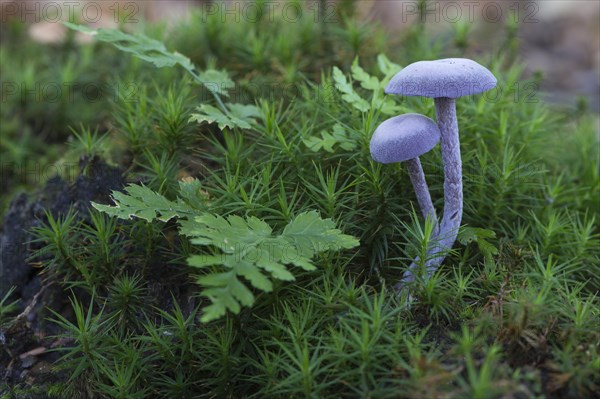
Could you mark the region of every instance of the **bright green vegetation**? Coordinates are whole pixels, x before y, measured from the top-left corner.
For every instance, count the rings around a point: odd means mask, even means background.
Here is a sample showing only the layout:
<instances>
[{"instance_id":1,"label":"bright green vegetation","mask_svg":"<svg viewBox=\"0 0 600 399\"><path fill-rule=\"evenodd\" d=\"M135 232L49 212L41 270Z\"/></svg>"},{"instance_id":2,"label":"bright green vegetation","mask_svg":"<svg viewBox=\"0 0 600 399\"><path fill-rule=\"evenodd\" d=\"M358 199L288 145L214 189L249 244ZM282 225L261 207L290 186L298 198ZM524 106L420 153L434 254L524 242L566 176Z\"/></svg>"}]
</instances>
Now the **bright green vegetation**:
<instances>
[{"instance_id":1,"label":"bright green vegetation","mask_svg":"<svg viewBox=\"0 0 600 399\"><path fill-rule=\"evenodd\" d=\"M498 77L498 92L459 99L457 106L464 170L465 212L459 242L434 277L413 287L416 301L409 306L391 288L414 257L426 250L432 227L419 218L409 178L403 165L377 165L369 155L369 140L376 126L391 115L414 111L435 118L432 100L383 96L384 84L401 66L420 59L465 55L469 37L460 29L453 37L429 37L422 26L415 26L395 43L385 43L382 31L344 16L338 24L317 23L308 17L297 24L267 21L222 24L219 19L196 15L172 32L148 25L145 34L166 44L106 30L94 44L79 46L71 39L51 51L3 42L0 68L6 81L27 81L42 71L55 79L105 82L111 87L134 87L94 103L64 99L50 106L11 99L2 108L2 155L17 163L35 154L58 163L96 155L124 168L131 185L113 195L115 203L95 204L88 219L78 219L75 214L49 215L46 225L35 229L46 278L61 284L70 300L71 315L53 309L47 323L57 326L74 341L60 350L64 357L55 365L68 379L48 386L53 396L71 398L81 393L112 398L185 398L192 397L321 398L510 397L589 397L600 388L600 226L600 156L595 118L586 111L555 110L532 96L518 60L513 60L515 27L509 26L502 47L477 59ZM442 210L442 164L439 147L421 158L436 207ZM11 187L32 186L17 174L9 176ZM2 301L1 314L5 319L14 307ZM113 42L135 56L129 56L103 41ZM66 156L63 142L72 137ZM10 33L20 38L18 25Z\"/></svg>"}]
</instances>

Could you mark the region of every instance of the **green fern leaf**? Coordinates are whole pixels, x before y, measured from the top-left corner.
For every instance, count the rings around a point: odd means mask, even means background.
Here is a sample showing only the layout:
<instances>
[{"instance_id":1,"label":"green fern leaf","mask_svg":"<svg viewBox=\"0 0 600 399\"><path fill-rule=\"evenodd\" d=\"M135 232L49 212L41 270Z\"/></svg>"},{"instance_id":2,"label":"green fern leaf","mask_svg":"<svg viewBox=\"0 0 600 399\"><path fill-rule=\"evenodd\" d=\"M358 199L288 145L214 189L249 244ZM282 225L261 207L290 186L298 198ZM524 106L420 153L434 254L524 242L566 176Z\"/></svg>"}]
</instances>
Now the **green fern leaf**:
<instances>
[{"instance_id":1,"label":"green fern leaf","mask_svg":"<svg viewBox=\"0 0 600 399\"><path fill-rule=\"evenodd\" d=\"M209 123L216 123L221 130L227 127L231 129L235 128L246 129L251 129L251 123L256 123L256 118L260 116L260 111L256 106L239 104L226 104L229 112L226 114L220 110L208 104L203 104L196 108L198 112L191 115L190 120L200 123L206 122Z\"/></svg>"},{"instance_id":2,"label":"green fern leaf","mask_svg":"<svg viewBox=\"0 0 600 399\"><path fill-rule=\"evenodd\" d=\"M200 246L207 247L207 253L190 256L187 260L188 264L204 271L197 281L203 288L201 293L213 303L204 309L202 321L207 322L223 316L227 310L238 314L243 306L251 306L255 300L252 288L265 292L272 291L274 281L293 281L295 277L288 267L293 266L309 271L317 269L311 260L318 253L355 247L359 244L358 239L341 233L330 219L321 219L316 211L302 213L288 224L279 235L275 235L270 225L255 217L244 218L234 215L225 217L205 213L205 206L200 197L200 183L195 180L180 183L180 198L172 201L142 185L128 185L123 192L112 192L114 206L91 203L98 210L122 219L139 218L149 221L156 219L163 221L178 218L181 234L190 237L191 243Z\"/></svg>"},{"instance_id":3,"label":"green fern leaf","mask_svg":"<svg viewBox=\"0 0 600 399\"><path fill-rule=\"evenodd\" d=\"M400 65L394 63L388 59L386 55L382 54L378 54L377 61L379 69L385 76L382 82L385 86L392 77L403 69Z\"/></svg>"},{"instance_id":4,"label":"green fern leaf","mask_svg":"<svg viewBox=\"0 0 600 399\"><path fill-rule=\"evenodd\" d=\"M316 211L301 213L286 226L280 235L274 235L270 226L263 221L254 217L244 219L238 216L230 216L226 218L216 215L205 214L195 218L193 224L182 224L182 232L191 237L194 244L208 246L217 251L216 255L195 255L188 258L188 265L210 271L198 278L198 283L203 286L202 295L210 299L213 304L204 309L202 321L207 322L222 316L226 310L237 314L243 306L252 306L254 297L247 284L241 281L238 277L243 277L253 288L269 293L273 287L273 280L294 281L294 276L288 268L288 264L307 270L313 270L317 267L310 260L316 254L324 251L351 248L358 245L358 241L353 237L341 233L330 219L321 220Z\"/></svg>"},{"instance_id":5,"label":"green fern leaf","mask_svg":"<svg viewBox=\"0 0 600 399\"><path fill-rule=\"evenodd\" d=\"M196 79L206 87L210 91L226 97L230 96L226 90L235 87L235 83L231 79L226 71L221 71L212 69L208 69L199 73Z\"/></svg>"},{"instance_id":6,"label":"green fern leaf","mask_svg":"<svg viewBox=\"0 0 600 399\"><path fill-rule=\"evenodd\" d=\"M150 221L157 219L165 222L175 217L189 216L198 214L199 210L191 206L183 200L171 201L147 187L142 185L132 185L125 187L125 192L113 191L112 198L115 204L114 206L100 204L93 202L91 203L93 207L112 216L122 219L129 219L135 217Z\"/></svg>"},{"instance_id":7,"label":"green fern leaf","mask_svg":"<svg viewBox=\"0 0 600 399\"><path fill-rule=\"evenodd\" d=\"M234 87L234 83L225 71L219 71L211 69L198 73L196 67L189 58L177 52L169 52L162 42L148 37L142 34L131 35L116 29L106 29L104 28L94 29L64 21L63 24L69 28L91 36L100 41L110 43L120 50L131 54L160 68L179 65L192 75L197 82L201 84L212 93L224 96L228 96L227 89Z\"/></svg>"},{"instance_id":8,"label":"green fern leaf","mask_svg":"<svg viewBox=\"0 0 600 399\"><path fill-rule=\"evenodd\" d=\"M322 149L330 153L335 153L334 146L337 145L345 151L350 151L356 148L356 142L350 139L347 135L342 125L336 123L331 134L325 131L321 131L321 137L312 136L303 140L304 144L313 152L318 152Z\"/></svg>"},{"instance_id":9,"label":"green fern leaf","mask_svg":"<svg viewBox=\"0 0 600 399\"><path fill-rule=\"evenodd\" d=\"M319 252L352 248L359 244L358 240L351 236L342 234L340 230L336 229L334 222L330 219L321 219L316 211L310 211L299 215L285 227L282 235L290 242L294 243L299 249L303 257L308 258Z\"/></svg>"},{"instance_id":10,"label":"green fern leaf","mask_svg":"<svg viewBox=\"0 0 600 399\"><path fill-rule=\"evenodd\" d=\"M376 91L380 90L384 88L384 86L380 80L376 77L368 74L358 63L358 57L356 57L353 62L351 69L352 76L354 80L359 81L362 87L368 90Z\"/></svg>"},{"instance_id":11,"label":"green fern leaf","mask_svg":"<svg viewBox=\"0 0 600 399\"><path fill-rule=\"evenodd\" d=\"M351 83L349 83L342 71L337 67L333 66L333 77L335 84L336 88L342 93L342 99L346 102L351 105L356 109L362 112L367 112L370 108L369 104L366 100L359 96L353 88Z\"/></svg>"},{"instance_id":12,"label":"green fern leaf","mask_svg":"<svg viewBox=\"0 0 600 399\"><path fill-rule=\"evenodd\" d=\"M194 66L188 58L181 54L176 52L168 52L163 43L140 34L134 36L116 29L106 29L102 28L94 30L85 26L74 24L67 21L62 23L69 28L89 35L100 41L110 43L122 51L130 53L141 59L152 63L158 68L174 66L178 64L188 70L193 70Z\"/></svg>"},{"instance_id":13,"label":"green fern leaf","mask_svg":"<svg viewBox=\"0 0 600 399\"><path fill-rule=\"evenodd\" d=\"M466 245L472 242L476 242L480 250L484 257L489 259L494 255L498 255L498 249L494 245L490 243L487 239L492 239L496 237L496 235L494 231L486 229L469 227L464 227L459 230L458 239L461 244Z\"/></svg>"},{"instance_id":14,"label":"green fern leaf","mask_svg":"<svg viewBox=\"0 0 600 399\"><path fill-rule=\"evenodd\" d=\"M401 113L401 107L397 105L394 101L389 98L391 97L384 97L376 96L373 100L373 108L378 109L382 113L386 115L397 115Z\"/></svg>"}]
</instances>

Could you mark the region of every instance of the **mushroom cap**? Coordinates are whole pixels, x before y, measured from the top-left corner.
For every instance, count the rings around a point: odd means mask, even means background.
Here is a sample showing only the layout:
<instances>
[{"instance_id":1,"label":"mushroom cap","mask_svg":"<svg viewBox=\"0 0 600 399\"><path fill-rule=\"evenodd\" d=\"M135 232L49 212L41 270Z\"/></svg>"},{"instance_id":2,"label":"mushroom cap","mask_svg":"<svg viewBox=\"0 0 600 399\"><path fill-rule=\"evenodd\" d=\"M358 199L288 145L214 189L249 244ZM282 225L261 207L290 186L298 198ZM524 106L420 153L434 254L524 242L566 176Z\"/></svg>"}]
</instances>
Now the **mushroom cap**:
<instances>
[{"instance_id":1,"label":"mushroom cap","mask_svg":"<svg viewBox=\"0 0 600 399\"><path fill-rule=\"evenodd\" d=\"M421 96L433 98L443 97L454 98L477 94L494 88L498 81L489 70L473 60L461 58L450 58L431 61L421 61L410 64L394 76L385 89L385 93L411 96Z\"/></svg>"},{"instance_id":2,"label":"mushroom cap","mask_svg":"<svg viewBox=\"0 0 600 399\"><path fill-rule=\"evenodd\" d=\"M431 150L440 141L440 131L437 124L431 119L421 114L410 113L398 116L388 119L378 126L373 135L370 142L370 150L372 158L376 161L385 164L389 163L400 162L420 156Z\"/></svg>"}]
</instances>

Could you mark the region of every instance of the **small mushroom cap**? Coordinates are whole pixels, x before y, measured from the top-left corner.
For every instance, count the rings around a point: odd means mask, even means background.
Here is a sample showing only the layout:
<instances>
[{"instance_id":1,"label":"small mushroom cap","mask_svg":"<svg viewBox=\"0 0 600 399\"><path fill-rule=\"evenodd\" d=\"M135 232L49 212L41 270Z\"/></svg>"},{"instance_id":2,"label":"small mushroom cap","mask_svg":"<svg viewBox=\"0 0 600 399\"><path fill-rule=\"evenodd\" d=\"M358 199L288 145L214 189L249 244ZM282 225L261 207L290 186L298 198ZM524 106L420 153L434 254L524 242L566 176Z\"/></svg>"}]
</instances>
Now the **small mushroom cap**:
<instances>
[{"instance_id":1,"label":"small mushroom cap","mask_svg":"<svg viewBox=\"0 0 600 399\"><path fill-rule=\"evenodd\" d=\"M385 164L389 163L400 162L418 157L430 151L440 140L440 131L436 123L431 119L423 115L411 113L398 116L389 119L383 122L375 131L371 139L370 146L371 157L376 161Z\"/></svg>"},{"instance_id":2,"label":"small mushroom cap","mask_svg":"<svg viewBox=\"0 0 600 399\"><path fill-rule=\"evenodd\" d=\"M477 94L494 88L498 81L489 70L473 60L461 58L450 58L431 61L421 61L410 64L394 76L385 89L385 93L411 96L421 96L433 98L443 97L454 98Z\"/></svg>"}]
</instances>

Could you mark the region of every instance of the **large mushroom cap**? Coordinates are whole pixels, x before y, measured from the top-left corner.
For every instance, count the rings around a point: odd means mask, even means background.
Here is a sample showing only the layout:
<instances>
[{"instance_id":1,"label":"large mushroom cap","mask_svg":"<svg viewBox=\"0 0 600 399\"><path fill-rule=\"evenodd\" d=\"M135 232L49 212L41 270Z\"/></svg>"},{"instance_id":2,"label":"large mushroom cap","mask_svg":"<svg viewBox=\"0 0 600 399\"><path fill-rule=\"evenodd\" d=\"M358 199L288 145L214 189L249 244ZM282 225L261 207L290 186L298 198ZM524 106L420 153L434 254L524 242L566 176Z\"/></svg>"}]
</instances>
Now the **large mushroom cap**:
<instances>
[{"instance_id":1,"label":"large mushroom cap","mask_svg":"<svg viewBox=\"0 0 600 399\"><path fill-rule=\"evenodd\" d=\"M375 130L370 143L370 149L372 157L375 161L386 164L389 163L400 162L420 156L431 150L440 141L440 131L436 123L431 119L423 115L411 113L398 116L389 119L385 121Z\"/></svg>"},{"instance_id":2,"label":"large mushroom cap","mask_svg":"<svg viewBox=\"0 0 600 399\"><path fill-rule=\"evenodd\" d=\"M450 58L432 61L421 61L410 64L394 76L385 89L385 93L411 96L421 96L433 98L443 97L454 98L476 94L492 89L496 86L497 80L489 70L473 60L461 58Z\"/></svg>"}]
</instances>

